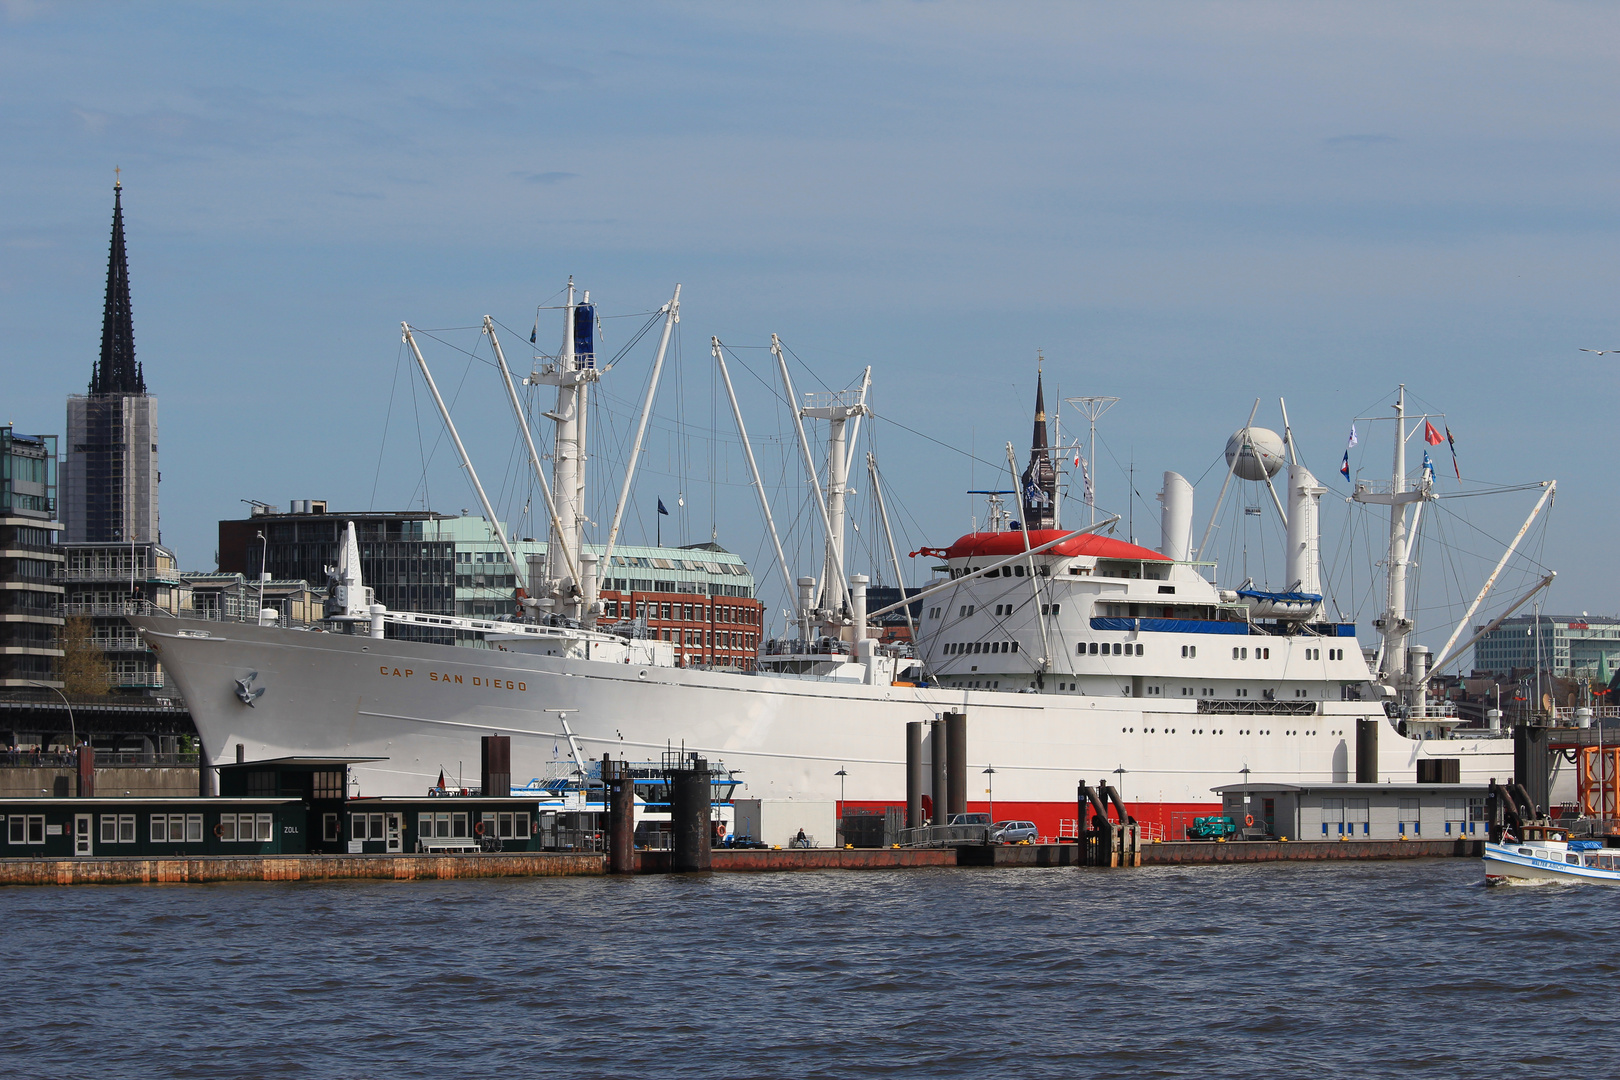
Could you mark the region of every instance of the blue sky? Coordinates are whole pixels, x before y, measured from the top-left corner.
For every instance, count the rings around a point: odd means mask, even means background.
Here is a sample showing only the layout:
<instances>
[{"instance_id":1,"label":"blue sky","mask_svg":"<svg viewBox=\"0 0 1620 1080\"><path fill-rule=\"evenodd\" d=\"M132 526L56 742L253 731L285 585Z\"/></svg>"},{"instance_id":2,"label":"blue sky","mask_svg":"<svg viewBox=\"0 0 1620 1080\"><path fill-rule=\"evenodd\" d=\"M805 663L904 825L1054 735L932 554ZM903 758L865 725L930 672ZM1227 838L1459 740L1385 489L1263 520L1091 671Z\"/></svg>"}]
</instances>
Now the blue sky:
<instances>
[{"instance_id":1,"label":"blue sky","mask_svg":"<svg viewBox=\"0 0 1620 1080\"><path fill-rule=\"evenodd\" d=\"M935 4L685 5L81 5L11 2L0 8L0 306L8 418L24 431L61 431L64 395L82 391L97 353L113 165L123 167L138 355L161 405L164 539L190 567L212 566L216 520L241 514L244 499L326 498L339 508L397 507L422 498L422 459L397 326L467 327L487 313L519 332L572 273L610 315L652 310L682 281L681 394L666 393L636 499L686 494L685 539L707 540L710 528L763 571L769 559L712 379L711 333L754 361L773 330L831 387L873 364L879 454L914 547L966 532L1005 441L1026 442L1036 351L1044 351L1049 393L1119 395L1103 426L1098 500L1123 512L1133 461L1135 533L1152 543L1158 474L1173 467L1199 483L1199 530L1220 485L1211 466L1258 396L1270 426L1284 395L1303 455L1336 492L1323 511L1329 550L1345 532L1338 464L1351 417L1384 408L1398 381L1456 432L1465 478L1505 484L1557 476L1561 492L1536 558L1561 572L1552 607L1620 611L1612 560L1613 360L1575 351L1616 346L1617 9L1607 5ZM485 478L514 513L522 502L503 405L487 367L431 341L439 381L465 387L456 412ZM1510 536L1534 498L1453 503L1450 535L1484 558L1487 538ZM785 476L779 416L760 382L742 379L772 469ZM426 469L434 509L476 506L441 444ZM1425 565L1426 604L1461 593L1471 569L1434 549ZM621 431L652 354L645 341L616 373ZM1365 424L1352 462L1368 476L1387 474L1387 444ZM1370 618L1364 559L1340 601L1364 623ZM610 322L608 345L623 344L636 318ZM1242 561L1235 523L1220 558ZM1252 572L1276 546L1247 544ZM477 335L458 330L445 340L474 351Z\"/></svg>"}]
</instances>

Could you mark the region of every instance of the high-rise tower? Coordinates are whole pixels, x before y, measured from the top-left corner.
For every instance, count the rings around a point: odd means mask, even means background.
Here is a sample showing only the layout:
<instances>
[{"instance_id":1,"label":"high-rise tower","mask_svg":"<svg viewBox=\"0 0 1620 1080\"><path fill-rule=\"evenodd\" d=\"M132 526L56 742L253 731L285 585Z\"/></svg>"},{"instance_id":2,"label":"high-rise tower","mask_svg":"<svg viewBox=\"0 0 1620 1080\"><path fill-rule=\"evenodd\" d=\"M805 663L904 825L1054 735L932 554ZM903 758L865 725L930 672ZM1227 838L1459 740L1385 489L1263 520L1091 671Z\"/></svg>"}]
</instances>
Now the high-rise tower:
<instances>
[{"instance_id":1,"label":"high-rise tower","mask_svg":"<svg viewBox=\"0 0 1620 1080\"><path fill-rule=\"evenodd\" d=\"M1056 474L1050 454L1048 424L1045 408L1041 374L1038 370L1034 423L1033 428L1030 461L1022 477L1021 499L1026 529L1048 529L1054 527L1055 517Z\"/></svg>"},{"instance_id":2,"label":"high-rise tower","mask_svg":"<svg viewBox=\"0 0 1620 1080\"><path fill-rule=\"evenodd\" d=\"M115 183L115 202L104 308L100 356L94 367L87 394L70 396L67 403L66 452L62 470L62 516L68 543L154 543L159 542L157 404L147 393L142 367L135 358L128 268L121 201L121 183Z\"/></svg>"}]
</instances>

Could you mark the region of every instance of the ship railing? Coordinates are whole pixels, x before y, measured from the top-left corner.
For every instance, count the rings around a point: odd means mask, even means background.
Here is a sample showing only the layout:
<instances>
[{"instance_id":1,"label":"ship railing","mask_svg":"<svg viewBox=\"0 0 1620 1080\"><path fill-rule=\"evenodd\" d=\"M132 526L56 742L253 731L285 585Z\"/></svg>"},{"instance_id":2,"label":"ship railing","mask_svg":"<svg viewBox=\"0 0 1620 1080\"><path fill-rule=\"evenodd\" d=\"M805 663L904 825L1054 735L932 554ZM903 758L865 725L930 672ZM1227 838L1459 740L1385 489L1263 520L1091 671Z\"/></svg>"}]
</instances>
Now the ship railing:
<instances>
[{"instance_id":1,"label":"ship railing","mask_svg":"<svg viewBox=\"0 0 1620 1080\"><path fill-rule=\"evenodd\" d=\"M1412 707L1408 718L1420 720L1429 719L1441 720L1458 718L1457 710L1454 704L1447 702L1445 703L1433 703L1418 707Z\"/></svg>"},{"instance_id":2,"label":"ship railing","mask_svg":"<svg viewBox=\"0 0 1620 1080\"><path fill-rule=\"evenodd\" d=\"M965 825L947 826L943 825L900 830L900 844L904 847L942 847L966 844L981 844L988 843L989 825Z\"/></svg>"},{"instance_id":3,"label":"ship railing","mask_svg":"<svg viewBox=\"0 0 1620 1080\"><path fill-rule=\"evenodd\" d=\"M1620 706L1603 705L1586 707L1587 713L1592 719L1613 719L1620 718ZM1581 711L1580 707L1556 707L1553 711L1553 718L1558 721L1574 721L1580 718Z\"/></svg>"},{"instance_id":4,"label":"ship railing","mask_svg":"<svg viewBox=\"0 0 1620 1080\"><path fill-rule=\"evenodd\" d=\"M768 639L760 649L761 655L772 656L817 655L849 655L851 650L850 643L837 639L825 638L808 641L801 639Z\"/></svg>"}]
</instances>

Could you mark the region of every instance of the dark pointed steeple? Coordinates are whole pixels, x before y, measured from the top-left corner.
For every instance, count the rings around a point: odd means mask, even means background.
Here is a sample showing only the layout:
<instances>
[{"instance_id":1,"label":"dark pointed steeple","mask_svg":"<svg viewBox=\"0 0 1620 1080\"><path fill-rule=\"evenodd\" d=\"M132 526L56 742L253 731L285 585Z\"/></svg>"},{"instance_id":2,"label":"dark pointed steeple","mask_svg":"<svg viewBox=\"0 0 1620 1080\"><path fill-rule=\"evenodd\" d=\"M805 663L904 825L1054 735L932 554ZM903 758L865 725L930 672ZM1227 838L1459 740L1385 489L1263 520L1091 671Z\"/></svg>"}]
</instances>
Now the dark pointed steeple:
<instances>
[{"instance_id":1,"label":"dark pointed steeple","mask_svg":"<svg viewBox=\"0 0 1620 1080\"><path fill-rule=\"evenodd\" d=\"M1038 368L1034 424L1031 447L1036 451L1048 449L1049 444L1049 431L1045 409L1041 370Z\"/></svg>"},{"instance_id":2,"label":"dark pointed steeple","mask_svg":"<svg viewBox=\"0 0 1620 1080\"><path fill-rule=\"evenodd\" d=\"M129 280L121 202L121 182L115 182L115 202L106 289L100 357L94 369L89 388L90 394L122 394L145 395L146 391L142 370L135 360Z\"/></svg>"},{"instance_id":3,"label":"dark pointed steeple","mask_svg":"<svg viewBox=\"0 0 1620 1080\"><path fill-rule=\"evenodd\" d=\"M1023 489L1021 496L1025 527L1029 529L1053 528L1055 521L1056 472L1050 456L1048 423L1045 409L1042 373L1038 366L1035 412L1029 464L1021 478Z\"/></svg>"}]
</instances>

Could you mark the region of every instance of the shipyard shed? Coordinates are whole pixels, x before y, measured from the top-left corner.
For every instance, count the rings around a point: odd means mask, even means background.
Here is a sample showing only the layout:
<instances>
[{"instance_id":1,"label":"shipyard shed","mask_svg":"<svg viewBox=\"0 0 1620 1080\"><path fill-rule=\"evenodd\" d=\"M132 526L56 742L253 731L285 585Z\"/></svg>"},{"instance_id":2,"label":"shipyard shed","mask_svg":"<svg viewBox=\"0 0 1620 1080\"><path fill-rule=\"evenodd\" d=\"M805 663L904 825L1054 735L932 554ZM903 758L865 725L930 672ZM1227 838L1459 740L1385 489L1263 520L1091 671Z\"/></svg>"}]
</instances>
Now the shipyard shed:
<instances>
[{"instance_id":1,"label":"shipyard shed","mask_svg":"<svg viewBox=\"0 0 1620 1080\"><path fill-rule=\"evenodd\" d=\"M1451 783L1418 784L1400 783L1329 783L1317 785L1295 785L1275 783L1227 784L1213 789L1222 799L1222 813L1236 823L1239 837L1252 839L1333 840L1441 840L1485 836L1486 785Z\"/></svg>"}]
</instances>

